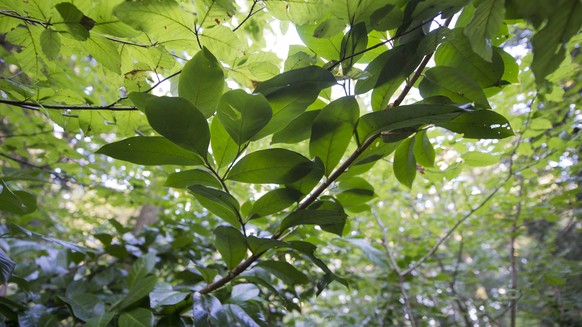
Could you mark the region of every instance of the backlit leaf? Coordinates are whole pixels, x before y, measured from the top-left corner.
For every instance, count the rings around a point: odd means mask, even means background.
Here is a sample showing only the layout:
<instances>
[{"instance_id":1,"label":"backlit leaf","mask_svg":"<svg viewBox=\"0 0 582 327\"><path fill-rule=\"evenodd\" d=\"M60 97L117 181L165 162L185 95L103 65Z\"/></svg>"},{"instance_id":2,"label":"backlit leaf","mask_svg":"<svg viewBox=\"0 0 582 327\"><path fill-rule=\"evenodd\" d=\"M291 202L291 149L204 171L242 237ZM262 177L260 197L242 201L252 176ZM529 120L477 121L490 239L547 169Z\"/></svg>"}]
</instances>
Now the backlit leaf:
<instances>
[{"instance_id":1,"label":"backlit leaf","mask_svg":"<svg viewBox=\"0 0 582 327\"><path fill-rule=\"evenodd\" d=\"M482 0L477 2L476 10L472 19L465 28L464 32L467 36L471 43L472 49L483 58L488 61L491 61L493 53L492 48L492 40L497 34L505 15L504 0Z\"/></svg>"},{"instance_id":2,"label":"backlit leaf","mask_svg":"<svg viewBox=\"0 0 582 327\"><path fill-rule=\"evenodd\" d=\"M229 134L236 143L241 145L248 141L258 133L271 120L272 112L270 105L262 94L251 95L240 89L228 92L223 95L219 103L218 108L217 117L221 122Z\"/></svg>"},{"instance_id":3,"label":"backlit leaf","mask_svg":"<svg viewBox=\"0 0 582 327\"><path fill-rule=\"evenodd\" d=\"M412 184L416 176L416 160L414 154L414 150L415 138L407 138L406 140L402 141L398 147L395 152L393 164L393 168L395 176L400 183L410 188L412 187Z\"/></svg>"},{"instance_id":4,"label":"backlit leaf","mask_svg":"<svg viewBox=\"0 0 582 327\"><path fill-rule=\"evenodd\" d=\"M474 103L483 108L490 108L488 101L482 89L477 82L461 71L455 68L443 66L439 66L428 69L425 73L425 76L419 86L420 94L425 98L436 96L445 96L455 103L461 104L470 103Z\"/></svg>"},{"instance_id":5,"label":"backlit leaf","mask_svg":"<svg viewBox=\"0 0 582 327\"><path fill-rule=\"evenodd\" d=\"M447 129L457 133L462 133L465 138L486 139L501 139L515 135L514 134L512 128L506 118L496 112L489 110L479 110L475 111L465 112L449 122L437 122L436 125Z\"/></svg>"}]
</instances>

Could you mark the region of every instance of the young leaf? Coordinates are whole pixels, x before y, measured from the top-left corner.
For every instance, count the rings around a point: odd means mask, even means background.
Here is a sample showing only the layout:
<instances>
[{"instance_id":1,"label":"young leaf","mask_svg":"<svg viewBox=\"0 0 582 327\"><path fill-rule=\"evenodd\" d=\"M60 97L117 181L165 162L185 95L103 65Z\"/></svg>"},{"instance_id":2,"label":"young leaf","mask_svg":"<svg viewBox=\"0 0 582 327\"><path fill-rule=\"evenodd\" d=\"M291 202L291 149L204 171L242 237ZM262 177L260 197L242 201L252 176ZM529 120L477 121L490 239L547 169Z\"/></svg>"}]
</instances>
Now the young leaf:
<instances>
[{"instance_id":1,"label":"young leaf","mask_svg":"<svg viewBox=\"0 0 582 327\"><path fill-rule=\"evenodd\" d=\"M188 100L202 112L206 118L212 116L216 110L217 105L223 92L225 84L225 79L223 70L221 65L208 49L204 48L193 56L184 66L180 75L178 89L179 96Z\"/></svg>"},{"instance_id":2,"label":"young leaf","mask_svg":"<svg viewBox=\"0 0 582 327\"><path fill-rule=\"evenodd\" d=\"M483 108L490 108L488 101L480 85L463 72L453 67L438 66L429 69L425 72L425 76L419 86L419 91L424 98L435 96L446 96L452 101L459 104L474 103Z\"/></svg>"},{"instance_id":3,"label":"young leaf","mask_svg":"<svg viewBox=\"0 0 582 327\"><path fill-rule=\"evenodd\" d=\"M414 154L414 146L415 142L414 138L408 138L402 142L395 152L393 166L394 173L399 182L407 187L411 188L416 175L416 160Z\"/></svg>"},{"instance_id":4,"label":"young leaf","mask_svg":"<svg viewBox=\"0 0 582 327\"><path fill-rule=\"evenodd\" d=\"M216 177L206 170L198 168L196 169L188 170L172 173L168 176L164 185L165 187L184 188L193 185L202 185L212 187L218 189L222 187L221 183Z\"/></svg>"},{"instance_id":5,"label":"young leaf","mask_svg":"<svg viewBox=\"0 0 582 327\"><path fill-rule=\"evenodd\" d=\"M195 327L222 326L227 326L228 324L226 314L220 301L214 296L207 294L201 294L197 292L193 294L193 318Z\"/></svg>"},{"instance_id":6,"label":"young leaf","mask_svg":"<svg viewBox=\"0 0 582 327\"><path fill-rule=\"evenodd\" d=\"M435 122L436 125L457 133L462 133L464 138L487 139L501 139L515 135L514 134L512 128L506 118L496 112L489 110L479 110L477 111L473 111L465 112L448 122Z\"/></svg>"},{"instance_id":7,"label":"young leaf","mask_svg":"<svg viewBox=\"0 0 582 327\"><path fill-rule=\"evenodd\" d=\"M236 143L230 136L223 125L220 120L215 117L212 121L210 128L211 134L211 142L212 154L216 163L218 169L228 166L237 156L239 150L239 146Z\"/></svg>"},{"instance_id":8,"label":"young leaf","mask_svg":"<svg viewBox=\"0 0 582 327\"><path fill-rule=\"evenodd\" d=\"M334 234L341 236L342 232L347 216L344 212L332 210L299 210L293 212L283 219L279 228L282 231L294 226L305 225L318 225L322 227L325 226L339 226L342 228L333 229Z\"/></svg>"},{"instance_id":9,"label":"young leaf","mask_svg":"<svg viewBox=\"0 0 582 327\"><path fill-rule=\"evenodd\" d=\"M200 185L193 185L188 187L188 188L199 202L204 207L233 226L240 226L240 216L239 212L240 206L237 200L231 195L222 191L210 188Z\"/></svg>"},{"instance_id":10,"label":"young leaf","mask_svg":"<svg viewBox=\"0 0 582 327\"><path fill-rule=\"evenodd\" d=\"M104 145L95 153L99 154L103 154L113 158L143 165L200 165L203 163L200 157L176 145L164 137L145 137L139 136Z\"/></svg>"},{"instance_id":11,"label":"young leaf","mask_svg":"<svg viewBox=\"0 0 582 327\"><path fill-rule=\"evenodd\" d=\"M435 156L435 152L433 147L429 139L425 130L422 130L417 133L415 137L414 148L414 155L416 160L421 166L426 167L434 167Z\"/></svg>"},{"instance_id":12,"label":"young leaf","mask_svg":"<svg viewBox=\"0 0 582 327\"><path fill-rule=\"evenodd\" d=\"M128 312L126 312L121 314L118 321L118 326L137 327L150 327L154 326L154 317L153 312L149 310L144 308L137 308L133 310Z\"/></svg>"},{"instance_id":13,"label":"young leaf","mask_svg":"<svg viewBox=\"0 0 582 327\"><path fill-rule=\"evenodd\" d=\"M272 115L271 107L265 97L261 94L251 95L240 89L225 93L220 100L218 107L217 117L221 122L234 141L239 145L241 145L248 141L259 132L262 128L266 126Z\"/></svg>"},{"instance_id":14,"label":"young leaf","mask_svg":"<svg viewBox=\"0 0 582 327\"><path fill-rule=\"evenodd\" d=\"M357 102L354 97L344 97L330 103L329 105L322 109L318 116L315 119L312 128L310 143L310 153L311 157L318 157L323 161L325 169L325 175L328 176L340 161L349 144L354 131L354 127L359 115L359 107Z\"/></svg>"},{"instance_id":15,"label":"young leaf","mask_svg":"<svg viewBox=\"0 0 582 327\"><path fill-rule=\"evenodd\" d=\"M284 149L267 149L254 152L247 155L238 161L232 168L227 177L228 179L236 181L248 183L265 184L271 183L278 184L292 183L300 179L309 173L313 167L313 163L299 153Z\"/></svg>"},{"instance_id":16,"label":"young leaf","mask_svg":"<svg viewBox=\"0 0 582 327\"><path fill-rule=\"evenodd\" d=\"M299 200L301 196L301 192L288 188L284 188L280 189L277 189L270 191L265 194L254 203L249 215L251 219L262 217L279 212L287 208Z\"/></svg>"},{"instance_id":17,"label":"young leaf","mask_svg":"<svg viewBox=\"0 0 582 327\"><path fill-rule=\"evenodd\" d=\"M254 92L263 94L272 106L272 120L252 139L256 140L278 131L285 127L290 121L298 117L312 103L316 100L321 90L337 84L334 76L326 70L316 65L285 72L271 79L259 84Z\"/></svg>"},{"instance_id":18,"label":"young leaf","mask_svg":"<svg viewBox=\"0 0 582 327\"><path fill-rule=\"evenodd\" d=\"M175 97L160 97L150 99L146 105L145 112L149 122L156 131L184 149L197 153L203 158L206 158L207 153L210 140L210 133L207 121L203 114L193 105L186 99Z\"/></svg>"},{"instance_id":19,"label":"young leaf","mask_svg":"<svg viewBox=\"0 0 582 327\"><path fill-rule=\"evenodd\" d=\"M216 237L215 244L217 249L221 255L229 270L231 270L237 266L247 255L247 246L246 239L239 230L229 226L219 226L213 231Z\"/></svg>"},{"instance_id":20,"label":"young leaf","mask_svg":"<svg viewBox=\"0 0 582 327\"><path fill-rule=\"evenodd\" d=\"M505 0L481 0L478 3L472 19L465 28L464 32L470 41L473 51L478 54L484 59L491 62L493 53L492 48L492 40L496 35L505 17Z\"/></svg>"}]
</instances>

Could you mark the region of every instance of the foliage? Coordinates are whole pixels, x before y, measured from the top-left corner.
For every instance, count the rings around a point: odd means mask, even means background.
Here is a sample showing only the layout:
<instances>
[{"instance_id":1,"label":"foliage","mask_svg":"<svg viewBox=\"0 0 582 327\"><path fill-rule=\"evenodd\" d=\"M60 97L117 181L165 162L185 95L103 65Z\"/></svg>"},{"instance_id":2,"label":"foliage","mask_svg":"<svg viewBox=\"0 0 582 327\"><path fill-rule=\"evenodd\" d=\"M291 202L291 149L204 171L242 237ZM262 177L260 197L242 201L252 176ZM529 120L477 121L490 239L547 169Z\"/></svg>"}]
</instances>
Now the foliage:
<instances>
[{"instance_id":1,"label":"foliage","mask_svg":"<svg viewBox=\"0 0 582 327\"><path fill-rule=\"evenodd\" d=\"M169 326L390 325L576 325L580 323L580 215L579 110L575 109L580 96L579 49L582 6L578 0L560 0L550 6L544 1L500 0L465 1L335 0L301 1L165 0L39 1L0 0L0 107L2 112L0 130L0 218L3 238L0 243L1 323L5 325ZM284 61L266 48L274 37L295 30L303 45L291 45Z\"/></svg>"}]
</instances>

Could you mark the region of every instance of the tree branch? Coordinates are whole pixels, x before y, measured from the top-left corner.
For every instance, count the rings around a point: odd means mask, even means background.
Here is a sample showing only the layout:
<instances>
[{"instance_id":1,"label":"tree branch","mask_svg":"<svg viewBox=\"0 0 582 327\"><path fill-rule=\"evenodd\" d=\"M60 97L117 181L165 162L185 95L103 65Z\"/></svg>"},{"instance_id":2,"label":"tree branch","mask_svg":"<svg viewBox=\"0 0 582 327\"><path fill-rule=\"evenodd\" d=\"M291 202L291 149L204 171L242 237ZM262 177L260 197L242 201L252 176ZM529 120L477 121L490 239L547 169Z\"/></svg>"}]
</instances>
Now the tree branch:
<instances>
[{"instance_id":1,"label":"tree branch","mask_svg":"<svg viewBox=\"0 0 582 327\"><path fill-rule=\"evenodd\" d=\"M254 0L252 5L247 16L233 29L233 32L235 32L249 19L254 15L264 9L264 7L254 12L253 11L259 0Z\"/></svg>"},{"instance_id":2,"label":"tree branch","mask_svg":"<svg viewBox=\"0 0 582 327\"><path fill-rule=\"evenodd\" d=\"M53 23L47 22L33 18L27 17L22 16L16 12L11 10L0 10L0 14L9 17L19 19L26 22L34 24L39 24L45 28L54 24L51 24Z\"/></svg>"},{"instance_id":3,"label":"tree branch","mask_svg":"<svg viewBox=\"0 0 582 327\"><path fill-rule=\"evenodd\" d=\"M38 111L40 108L45 109L72 110L99 110L122 111L135 111L139 108L132 106L126 106L114 107L113 105L117 103L117 102L112 105L98 106L71 105L64 105L42 104L34 102L0 99L0 103L23 108L26 109Z\"/></svg>"}]
</instances>

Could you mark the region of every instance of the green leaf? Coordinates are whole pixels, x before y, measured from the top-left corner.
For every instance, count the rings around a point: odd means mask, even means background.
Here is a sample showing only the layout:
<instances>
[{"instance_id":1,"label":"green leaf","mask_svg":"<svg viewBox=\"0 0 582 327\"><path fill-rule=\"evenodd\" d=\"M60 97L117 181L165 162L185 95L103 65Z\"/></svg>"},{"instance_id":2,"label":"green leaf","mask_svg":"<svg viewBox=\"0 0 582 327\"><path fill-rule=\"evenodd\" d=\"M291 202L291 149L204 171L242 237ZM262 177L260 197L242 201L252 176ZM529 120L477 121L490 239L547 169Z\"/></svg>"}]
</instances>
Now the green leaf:
<instances>
[{"instance_id":1,"label":"green leaf","mask_svg":"<svg viewBox=\"0 0 582 327\"><path fill-rule=\"evenodd\" d=\"M361 206L375 197L374 187L368 182L364 179L360 177L352 177L341 181L337 187L342 191L336 195L337 200L345 207L349 209Z\"/></svg>"},{"instance_id":2,"label":"green leaf","mask_svg":"<svg viewBox=\"0 0 582 327\"><path fill-rule=\"evenodd\" d=\"M255 202L248 216L252 219L270 215L283 210L287 208L299 200L301 196L301 192L293 189L285 188L271 190L265 194Z\"/></svg>"},{"instance_id":3,"label":"green leaf","mask_svg":"<svg viewBox=\"0 0 582 327\"><path fill-rule=\"evenodd\" d=\"M474 151L470 151L472 152L463 153L461 157L463 158L464 163L470 166L477 167L481 167L488 166L496 164L500 162L500 158L494 155L487 153L480 152Z\"/></svg>"},{"instance_id":4,"label":"green leaf","mask_svg":"<svg viewBox=\"0 0 582 327\"><path fill-rule=\"evenodd\" d=\"M417 133L415 137L414 148L414 155L418 164L424 167L434 167L435 155L434 147L432 145L427 135L426 130L422 130Z\"/></svg>"},{"instance_id":5,"label":"green leaf","mask_svg":"<svg viewBox=\"0 0 582 327\"><path fill-rule=\"evenodd\" d=\"M40 36L40 42L42 50L48 59L53 60L57 59L61 46L61 42L59 34L55 31L49 28L43 30Z\"/></svg>"},{"instance_id":6,"label":"green leaf","mask_svg":"<svg viewBox=\"0 0 582 327\"><path fill-rule=\"evenodd\" d=\"M324 168L323 163L319 157L315 157L313 161L313 165L310 172L300 179L296 181L291 183L287 183L285 186L296 190L300 192L305 195L309 194L313 189L319 182L324 175Z\"/></svg>"},{"instance_id":7,"label":"green leaf","mask_svg":"<svg viewBox=\"0 0 582 327\"><path fill-rule=\"evenodd\" d=\"M463 29L457 28L450 32L447 39L437 50L435 54L435 62L437 66L446 66L455 68L463 72L476 82L483 88L499 85L504 73L504 61L500 53L502 50L495 48L491 55L489 62L473 51L469 38L463 34Z\"/></svg>"},{"instance_id":8,"label":"green leaf","mask_svg":"<svg viewBox=\"0 0 582 327\"><path fill-rule=\"evenodd\" d=\"M305 255L315 264L334 280L339 282L348 288L348 282L344 279L340 277L333 273L325 263L315 255L316 246L311 243L303 241L292 241L288 243L290 248L294 249L294 250Z\"/></svg>"},{"instance_id":9,"label":"green leaf","mask_svg":"<svg viewBox=\"0 0 582 327\"><path fill-rule=\"evenodd\" d=\"M533 53L533 61L531 65L538 86L542 85L545 80L546 76L555 71L566 56L566 45L570 38L578 33L582 24L582 5L579 0L565 0L560 3L559 9L554 10L547 23L541 30L534 34L532 39Z\"/></svg>"},{"instance_id":10,"label":"green leaf","mask_svg":"<svg viewBox=\"0 0 582 327\"><path fill-rule=\"evenodd\" d=\"M313 157L317 156L323 161L325 169L325 175L328 176L340 161L348 146L354 131L355 124L359 116L359 107L357 102L354 97L343 97L332 102L322 110L313 122L310 143L310 156Z\"/></svg>"},{"instance_id":11,"label":"green leaf","mask_svg":"<svg viewBox=\"0 0 582 327\"><path fill-rule=\"evenodd\" d=\"M282 231L295 226L304 225L318 225L322 227L326 226L330 227L337 226L341 228L332 228L334 234L341 236L347 217L347 216L343 211L329 210L299 210L293 212L283 219L279 228Z\"/></svg>"},{"instance_id":12,"label":"green leaf","mask_svg":"<svg viewBox=\"0 0 582 327\"><path fill-rule=\"evenodd\" d=\"M232 168L227 177L228 179L236 181L248 183L265 184L271 183L278 184L292 183L307 175L313 167L313 163L299 153L284 149L267 149L254 152L247 155L238 161Z\"/></svg>"},{"instance_id":13,"label":"green leaf","mask_svg":"<svg viewBox=\"0 0 582 327\"><path fill-rule=\"evenodd\" d=\"M35 196L27 192L18 190L13 191L7 186L2 178L0 178L0 211L4 211L19 215L25 215L36 211L37 205Z\"/></svg>"},{"instance_id":14,"label":"green leaf","mask_svg":"<svg viewBox=\"0 0 582 327\"><path fill-rule=\"evenodd\" d=\"M371 244L368 240L364 239L351 239L343 239L343 241L348 242L358 247L362 251L366 258L376 265L378 267L385 269L390 269L390 267L387 256L385 252L379 250Z\"/></svg>"},{"instance_id":15,"label":"green leaf","mask_svg":"<svg viewBox=\"0 0 582 327\"><path fill-rule=\"evenodd\" d=\"M253 139L257 140L280 130L284 128L292 120L298 117L312 103L316 100L321 90L332 86L337 83L333 75L323 68L316 66L307 67L285 72L271 79L259 84L254 92L263 94L269 102L272 108L272 117L270 121Z\"/></svg>"},{"instance_id":16,"label":"green leaf","mask_svg":"<svg viewBox=\"0 0 582 327\"><path fill-rule=\"evenodd\" d=\"M493 53L492 48L492 40L497 34L504 19L505 13L505 0L479 0L476 9L472 19L465 28L464 32L470 41L473 51L478 54L487 61L491 62Z\"/></svg>"},{"instance_id":17,"label":"green leaf","mask_svg":"<svg viewBox=\"0 0 582 327\"><path fill-rule=\"evenodd\" d=\"M429 124L435 124L441 122L446 122L450 121L461 114L465 110L451 105L438 105L414 104L412 105L400 106L386 110L370 113L363 116L359 119L357 127L358 139L362 142L369 137L379 132L388 133L393 131L420 125Z\"/></svg>"},{"instance_id":18,"label":"green leaf","mask_svg":"<svg viewBox=\"0 0 582 327\"><path fill-rule=\"evenodd\" d=\"M218 272L216 269L206 268L207 267L196 266L196 270L198 270L203 278L207 283L211 283L214 279Z\"/></svg>"},{"instance_id":19,"label":"green leaf","mask_svg":"<svg viewBox=\"0 0 582 327\"><path fill-rule=\"evenodd\" d=\"M200 165L203 163L200 157L176 145L164 137L146 137L138 136L105 145L96 152L98 154L103 154L113 158L143 165Z\"/></svg>"},{"instance_id":20,"label":"green leaf","mask_svg":"<svg viewBox=\"0 0 582 327\"><path fill-rule=\"evenodd\" d=\"M253 254L257 254L262 253L271 249L280 247L289 246L284 242L280 241L269 238L258 238L254 236L249 236L247 239L248 244Z\"/></svg>"},{"instance_id":21,"label":"green leaf","mask_svg":"<svg viewBox=\"0 0 582 327\"><path fill-rule=\"evenodd\" d=\"M141 282L141 280L147 276L148 274L152 273L155 267L156 259L156 255L153 253L148 253L140 257L134 262L131 268L128 273L127 280L128 285L130 288Z\"/></svg>"},{"instance_id":22,"label":"green leaf","mask_svg":"<svg viewBox=\"0 0 582 327\"><path fill-rule=\"evenodd\" d=\"M227 304L225 306L233 318L238 322L237 326L246 327L260 327L260 325L255 322L252 317L239 306L234 304Z\"/></svg>"},{"instance_id":23,"label":"green leaf","mask_svg":"<svg viewBox=\"0 0 582 327\"><path fill-rule=\"evenodd\" d=\"M342 41L342 45L341 50L342 58L349 58L349 59L342 61L343 75L347 74L355 63L363 56L363 53L356 56L352 56L356 53L358 53L367 48L368 38L366 26L363 22L352 26L350 30L344 37Z\"/></svg>"},{"instance_id":24,"label":"green leaf","mask_svg":"<svg viewBox=\"0 0 582 327\"><path fill-rule=\"evenodd\" d=\"M214 296L206 294L194 293L193 296L193 318L195 327L222 326L228 326L227 317L220 301Z\"/></svg>"},{"instance_id":25,"label":"green leaf","mask_svg":"<svg viewBox=\"0 0 582 327\"><path fill-rule=\"evenodd\" d=\"M66 2L62 2L55 5L55 7L63 19L65 25L73 37L79 40L87 40L89 37L89 31L93 28L95 24L94 20L84 15L74 4Z\"/></svg>"},{"instance_id":26,"label":"green leaf","mask_svg":"<svg viewBox=\"0 0 582 327\"><path fill-rule=\"evenodd\" d=\"M239 212L240 206L237 200L231 195L222 191L199 185L194 185L187 187L193 194L203 207L204 207L233 226L240 226L240 216Z\"/></svg>"},{"instance_id":27,"label":"green leaf","mask_svg":"<svg viewBox=\"0 0 582 327\"><path fill-rule=\"evenodd\" d=\"M278 132L274 133L271 142L272 144L279 143L284 143L291 144L298 143L309 138L310 137L313 123L316 117L320 112L320 110L313 110L311 111L307 111L303 113L293 120L284 128Z\"/></svg>"},{"instance_id":28,"label":"green leaf","mask_svg":"<svg viewBox=\"0 0 582 327\"><path fill-rule=\"evenodd\" d=\"M307 276L288 263L283 261L266 260L261 262L255 266L263 269L267 271L283 281L286 285L293 286L297 284L306 284L309 280Z\"/></svg>"},{"instance_id":29,"label":"green leaf","mask_svg":"<svg viewBox=\"0 0 582 327\"><path fill-rule=\"evenodd\" d=\"M239 147L236 143L230 136L223 125L220 120L215 117L212 121L210 128L211 134L211 142L212 154L216 163L218 169L228 166L236 158L239 151Z\"/></svg>"},{"instance_id":30,"label":"green leaf","mask_svg":"<svg viewBox=\"0 0 582 327\"><path fill-rule=\"evenodd\" d=\"M119 53L117 45L109 40L103 37L98 36L94 36L86 40L83 44L87 52L96 59L96 61L103 65L106 68L119 75L121 71L121 57Z\"/></svg>"},{"instance_id":31,"label":"green leaf","mask_svg":"<svg viewBox=\"0 0 582 327\"><path fill-rule=\"evenodd\" d=\"M87 321L92 318L103 315L105 312L105 308L103 303L96 295L87 293L79 293L69 297L65 296L58 296L60 300L66 303L69 308L74 316L75 317L83 321Z\"/></svg>"},{"instance_id":32,"label":"green leaf","mask_svg":"<svg viewBox=\"0 0 582 327\"><path fill-rule=\"evenodd\" d=\"M305 45L310 49L314 49L316 55L329 60L340 60L340 54L341 44L343 37L342 33L338 33L328 38L319 38L314 36L315 30L320 26L316 24L308 24L304 25L299 25L295 27L299 36Z\"/></svg>"},{"instance_id":33,"label":"green leaf","mask_svg":"<svg viewBox=\"0 0 582 327\"><path fill-rule=\"evenodd\" d=\"M313 37L318 38L329 38L339 33L343 32L346 26L346 22L345 22L340 19L331 17L327 19L318 25L315 29L313 33Z\"/></svg>"},{"instance_id":34,"label":"green leaf","mask_svg":"<svg viewBox=\"0 0 582 327\"><path fill-rule=\"evenodd\" d=\"M94 317L86 321L86 322L85 326L90 327L107 327L112 319L115 317L115 313L104 313L104 314Z\"/></svg>"},{"instance_id":35,"label":"green leaf","mask_svg":"<svg viewBox=\"0 0 582 327\"><path fill-rule=\"evenodd\" d=\"M154 326L154 316L152 312L144 308L138 308L128 312L122 313L119 318L118 322L119 326L130 327L150 327Z\"/></svg>"},{"instance_id":36,"label":"green leaf","mask_svg":"<svg viewBox=\"0 0 582 327\"><path fill-rule=\"evenodd\" d=\"M180 303L191 293L175 291L171 289L156 288L149 294L150 300L150 307L154 308L164 306L171 306Z\"/></svg>"},{"instance_id":37,"label":"green leaf","mask_svg":"<svg viewBox=\"0 0 582 327\"><path fill-rule=\"evenodd\" d=\"M198 168L195 169L182 171L170 174L163 185L167 187L181 188L185 188L192 185L200 185L212 187L218 189L222 187L222 186L219 180L207 170Z\"/></svg>"},{"instance_id":38,"label":"green leaf","mask_svg":"<svg viewBox=\"0 0 582 327\"><path fill-rule=\"evenodd\" d=\"M265 127L272 117L272 111L268 101L262 94L251 95L240 89L225 93L220 100L218 107L217 117L221 122L231 137L238 145L242 145L256 135L261 129Z\"/></svg>"},{"instance_id":39,"label":"green leaf","mask_svg":"<svg viewBox=\"0 0 582 327\"><path fill-rule=\"evenodd\" d=\"M185 64L180 75L178 89L179 96L188 100L198 108L204 115L207 118L213 115L215 111L225 86L225 77L221 65L209 50L204 48Z\"/></svg>"},{"instance_id":40,"label":"green leaf","mask_svg":"<svg viewBox=\"0 0 582 327\"><path fill-rule=\"evenodd\" d=\"M133 285L129 289L127 294L121 300L119 304L119 309L122 310L129 307L134 304L146 297L154 288L157 282L157 276L148 276L133 283ZM112 306L116 308L116 305Z\"/></svg>"},{"instance_id":41,"label":"green leaf","mask_svg":"<svg viewBox=\"0 0 582 327\"><path fill-rule=\"evenodd\" d=\"M207 153L210 140L210 133L207 121L203 114L193 105L186 99L175 97L160 97L150 99L146 104L145 112L149 122L156 131L184 149L197 153L203 158L206 158Z\"/></svg>"},{"instance_id":42,"label":"green leaf","mask_svg":"<svg viewBox=\"0 0 582 327\"><path fill-rule=\"evenodd\" d=\"M0 249L0 284L6 284L10 278L15 267L15 262L10 259L6 254L5 252Z\"/></svg>"},{"instance_id":43,"label":"green leaf","mask_svg":"<svg viewBox=\"0 0 582 327\"><path fill-rule=\"evenodd\" d=\"M260 293L260 289L256 285L249 283L245 283L232 286L231 297L228 301L230 303L243 303L252 299L256 298Z\"/></svg>"},{"instance_id":44,"label":"green leaf","mask_svg":"<svg viewBox=\"0 0 582 327\"><path fill-rule=\"evenodd\" d=\"M436 122L435 125L442 127L454 132L465 134L462 136L466 138L485 139L501 139L515 135L514 134L512 128L506 118L496 112L489 110L480 110L476 111L465 112L449 122Z\"/></svg>"},{"instance_id":45,"label":"green leaf","mask_svg":"<svg viewBox=\"0 0 582 327\"><path fill-rule=\"evenodd\" d=\"M409 138L401 142L401 143L395 152L393 164L393 168L395 176L401 184L411 188L416 175L416 160L414 154L414 150L415 138Z\"/></svg>"},{"instance_id":46,"label":"green leaf","mask_svg":"<svg viewBox=\"0 0 582 327\"><path fill-rule=\"evenodd\" d=\"M217 249L221 255L229 270L231 270L237 266L247 255L247 246L246 239L239 230L229 226L219 226L213 231L216 237L215 244Z\"/></svg>"},{"instance_id":47,"label":"green leaf","mask_svg":"<svg viewBox=\"0 0 582 327\"><path fill-rule=\"evenodd\" d=\"M438 66L429 69L425 72L425 76L422 80L419 86L419 90L423 98L435 96L445 96L457 104L473 103L483 108L490 108L487 98L479 84L464 73L456 68L443 66Z\"/></svg>"}]
</instances>

